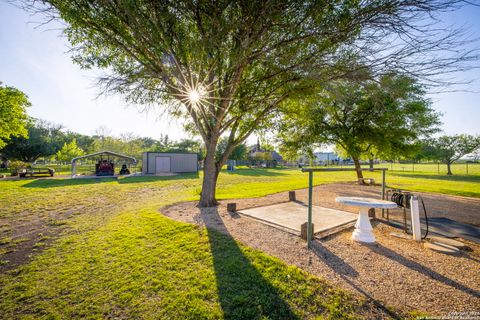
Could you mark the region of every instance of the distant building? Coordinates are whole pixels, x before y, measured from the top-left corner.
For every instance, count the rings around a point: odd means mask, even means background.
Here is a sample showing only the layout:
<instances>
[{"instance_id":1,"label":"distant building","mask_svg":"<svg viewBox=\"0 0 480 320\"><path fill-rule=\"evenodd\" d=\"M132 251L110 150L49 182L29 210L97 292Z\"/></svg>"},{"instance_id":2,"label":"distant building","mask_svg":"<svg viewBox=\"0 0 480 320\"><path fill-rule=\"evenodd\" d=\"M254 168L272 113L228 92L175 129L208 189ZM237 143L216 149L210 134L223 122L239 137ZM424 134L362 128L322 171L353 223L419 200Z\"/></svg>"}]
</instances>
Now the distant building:
<instances>
[{"instance_id":1,"label":"distant building","mask_svg":"<svg viewBox=\"0 0 480 320\"><path fill-rule=\"evenodd\" d=\"M343 159L333 152L318 152L314 153L314 162L318 164L337 164L343 161Z\"/></svg>"},{"instance_id":2,"label":"distant building","mask_svg":"<svg viewBox=\"0 0 480 320\"><path fill-rule=\"evenodd\" d=\"M251 160L252 159L271 160L277 162L277 163L283 160L283 157L277 152L264 149L260 146L260 141L257 140L257 144L253 145L250 149L248 156Z\"/></svg>"},{"instance_id":3,"label":"distant building","mask_svg":"<svg viewBox=\"0 0 480 320\"><path fill-rule=\"evenodd\" d=\"M280 154L275 151L271 151L271 154L272 160L279 162L283 160L283 158Z\"/></svg>"},{"instance_id":4,"label":"distant building","mask_svg":"<svg viewBox=\"0 0 480 320\"><path fill-rule=\"evenodd\" d=\"M343 163L348 160L342 158L335 153L333 152L317 152L313 153L313 158L307 155L300 156L297 160L299 164L304 165L339 165Z\"/></svg>"},{"instance_id":5,"label":"distant building","mask_svg":"<svg viewBox=\"0 0 480 320\"><path fill-rule=\"evenodd\" d=\"M198 157L197 153L168 152L144 152L143 155L142 174L180 173L193 172L198 172Z\"/></svg>"},{"instance_id":6,"label":"distant building","mask_svg":"<svg viewBox=\"0 0 480 320\"><path fill-rule=\"evenodd\" d=\"M248 155L249 159L254 160L252 161L268 162L273 162L276 164L284 160L283 159L283 158L278 152L264 149L265 148L261 148L259 141L257 139L257 144L253 145L250 149ZM270 163L266 164L270 166Z\"/></svg>"}]
</instances>

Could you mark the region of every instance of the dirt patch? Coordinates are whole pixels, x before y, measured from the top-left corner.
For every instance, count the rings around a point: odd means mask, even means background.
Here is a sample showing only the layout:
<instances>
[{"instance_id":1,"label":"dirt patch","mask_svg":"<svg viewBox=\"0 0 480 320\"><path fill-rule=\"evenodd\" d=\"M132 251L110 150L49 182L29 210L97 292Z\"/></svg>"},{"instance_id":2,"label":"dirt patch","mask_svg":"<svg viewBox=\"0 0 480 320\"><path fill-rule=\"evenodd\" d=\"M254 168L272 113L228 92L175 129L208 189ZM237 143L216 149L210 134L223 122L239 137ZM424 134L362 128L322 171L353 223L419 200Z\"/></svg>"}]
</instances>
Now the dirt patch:
<instances>
[{"instance_id":1,"label":"dirt patch","mask_svg":"<svg viewBox=\"0 0 480 320\"><path fill-rule=\"evenodd\" d=\"M71 216L83 208L82 206L75 210L58 211L43 214L33 218L30 213L25 213L23 219L21 218L9 219L9 224L5 225L8 232L1 232L0 236L4 235L4 242L0 247L4 254L0 258L0 272L4 272L24 263L28 260L32 253L39 252L48 246L65 231L66 227L67 221Z\"/></svg>"},{"instance_id":2,"label":"dirt patch","mask_svg":"<svg viewBox=\"0 0 480 320\"><path fill-rule=\"evenodd\" d=\"M201 225L218 230L231 236L246 245L277 257L310 273L324 278L337 285L363 296L378 309L381 317L392 316L385 306L391 306L404 312L415 310L435 315L445 315L453 311L480 311L480 246L474 243L467 242L470 252L464 252L459 256L449 256L424 249L422 244L392 237L388 233L399 230L382 223L376 223L374 230L377 241L376 245L364 245L350 241L351 230L314 242L314 249L308 252L304 241L297 236L282 231L241 215L227 213L225 200L218 208L202 210L198 209L195 202L181 203L161 209L161 212L172 219ZM346 195L378 196L380 189L376 187L364 187L342 184L324 185L315 188L315 204L353 212L358 209L334 203L335 196ZM440 201L431 206L453 220L464 221L469 217L460 213L456 204L464 202L469 206L480 208L480 201L471 201L467 198L442 196ZM289 193L284 192L260 198L235 200L238 210L264 205L285 202ZM427 204L438 199L436 195L422 194ZM306 190L299 190L296 199L306 200ZM432 214L441 214L432 209Z\"/></svg>"}]
</instances>

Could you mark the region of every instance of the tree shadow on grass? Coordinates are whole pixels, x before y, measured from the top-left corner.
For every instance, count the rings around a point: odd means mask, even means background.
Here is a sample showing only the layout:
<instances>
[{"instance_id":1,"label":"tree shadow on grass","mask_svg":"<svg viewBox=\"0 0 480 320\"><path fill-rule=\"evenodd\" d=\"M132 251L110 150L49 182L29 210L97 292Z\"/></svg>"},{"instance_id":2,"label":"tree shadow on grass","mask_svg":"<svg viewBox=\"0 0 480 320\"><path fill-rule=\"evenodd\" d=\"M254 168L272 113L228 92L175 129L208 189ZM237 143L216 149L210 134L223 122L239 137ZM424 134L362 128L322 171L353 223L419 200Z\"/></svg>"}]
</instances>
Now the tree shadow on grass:
<instances>
[{"instance_id":1,"label":"tree shadow on grass","mask_svg":"<svg viewBox=\"0 0 480 320\"><path fill-rule=\"evenodd\" d=\"M219 215L217 208L202 208L195 219L198 224L204 225L207 229L211 249L220 303L226 319L260 319L264 318L277 319L298 319L289 306L282 298L279 291L266 280L252 264L249 258L245 256L237 243L228 232Z\"/></svg>"},{"instance_id":2,"label":"tree shadow on grass","mask_svg":"<svg viewBox=\"0 0 480 320\"><path fill-rule=\"evenodd\" d=\"M190 173L186 173L178 174L170 176L136 176L126 177L118 179L118 183L120 184L124 184L143 183L147 182L166 181L177 180L198 179L199 177L199 173L197 172L194 172Z\"/></svg>"},{"instance_id":3,"label":"tree shadow on grass","mask_svg":"<svg viewBox=\"0 0 480 320\"><path fill-rule=\"evenodd\" d=\"M104 177L98 178L94 177L82 178L60 179L33 179L29 182L23 185L22 187L29 188L50 188L81 185L86 185L111 182L114 181L119 184L143 183L161 181L163 181L193 179L198 179L198 173L190 173L186 174L182 174L170 176L149 176L113 177Z\"/></svg>"},{"instance_id":4,"label":"tree shadow on grass","mask_svg":"<svg viewBox=\"0 0 480 320\"><path fill-rule=\"evenodd\" d=\"M111 182L117 180L114 178L78 178L74 179L38 179L32 180L21 187L28 188L52 188L69 186L86 185Z\"/></svg>"},{"instance_id":5,"label":"tree shadow on grass","mask_svg":"<svg viewBox=\"0 0 480 320\"><path fill-rule=\"evenodd\" d=\"M280 171L285 170L283 169L269 169L255 168L257 169L251 168L253 169L240 169L232 171L222 171L222 173L230 174L230 175L251 176L255 176L259 177L266 176L281 176L288 175L285 173Z\"/></svg>"},{"instance_id":6,"label":"tree shadow on grass","mask_svg":"<svg viewBox=\"0 0 480 320\"><path fill-rule=\"evenodd\" d=\"M403 256L377 243L377 244L372 246L368 246L371 250L380 255L382 255L388 258L413 270L437 281L445 284L470 295L477 298L480 298L480 292L478 291L440 274L425 266L421 264L414 261L410 260Z\"/></svg>"}]
</instances>

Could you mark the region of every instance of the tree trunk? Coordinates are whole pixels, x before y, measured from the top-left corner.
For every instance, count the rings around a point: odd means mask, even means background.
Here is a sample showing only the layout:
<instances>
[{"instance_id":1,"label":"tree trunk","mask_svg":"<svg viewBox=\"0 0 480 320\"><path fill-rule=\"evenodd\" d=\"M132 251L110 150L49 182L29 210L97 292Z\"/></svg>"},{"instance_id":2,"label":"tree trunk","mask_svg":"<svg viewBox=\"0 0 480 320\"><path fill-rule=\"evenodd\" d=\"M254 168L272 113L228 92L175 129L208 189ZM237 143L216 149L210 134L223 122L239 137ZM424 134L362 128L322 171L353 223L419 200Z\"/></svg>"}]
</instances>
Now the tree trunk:
<instances>
[{"instance_id":1,"label":"tree trunk","mask_svg":"<svg viewBox=\"0 0 480 320\"><path fill-rule=\"evenodd\" d=\"M451 163L449 162L447 162L447 175L452 175L451 168Z\"/></svg>"},{"instance_id":2,"label":"tree trunk","mask_svg":"<svg viewBox=\"0 0 480 320\"><path fill-rule=\"evenodd\" d=\"M212 207L218 205L218 201L217 201L215 196L217 179L219 174L219 169L215 161L215 153L216 145L213 147L207 148L206 155L204 162L204 167L203 171L204 173L203 178L201 195L199 205L201 207Z\"/></svg>"},{"instance_id":3,"label":"tree trunk","mask_svg":"<svg viewBox=\"0 0 480 320\"><path fill-rule=\"evenodd\" d=\"M369 159L369 163L370 169L374 169L374 160L373 159Z\"/></svg>"},{"instance_id":4,"label":"tree trunk","mask_svg":"<svg viewBox=\"0 0 480 320\"><path fill-rule=\"evenodd\" d=\"M359 179L363 179L363 174L361 170L360 162L358 158L352 157L353 161L354 161L355 169L357 174L357 178Z\"/></svg>"}]
</instances>

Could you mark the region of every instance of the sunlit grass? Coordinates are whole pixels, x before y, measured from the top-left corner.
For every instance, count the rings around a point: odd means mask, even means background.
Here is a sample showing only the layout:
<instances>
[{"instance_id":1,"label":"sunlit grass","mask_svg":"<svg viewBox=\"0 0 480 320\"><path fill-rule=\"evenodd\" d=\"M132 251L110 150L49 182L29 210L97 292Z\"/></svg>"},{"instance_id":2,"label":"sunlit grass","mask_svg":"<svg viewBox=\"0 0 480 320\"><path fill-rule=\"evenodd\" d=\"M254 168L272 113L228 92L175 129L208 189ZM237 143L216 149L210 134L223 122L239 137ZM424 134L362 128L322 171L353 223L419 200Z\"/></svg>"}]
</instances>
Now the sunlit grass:
<instances>
[{"instance_id":1,"label":"sunlit grass","mask_svg":"<svg viewBox=\"0 0 480 320\"><path fill-rule=\"evenodd\" d=\"M40 238L34 247L36 253L23 265L0 276L0 314L5 318L139 318L151 319L192 318L259 318L275 312L276 318L307 317L346 318L359 316L363 304L344 292L333 289L326 283L263 253L247 248L216 232L173 221L157 213L161 206L198 197L202 175L190 174L172 177L140 177L120 179L83 180L59 179L0 181L0 265L8 264L4 256L28 239L11 237L15 224L41 220L45 224L55 228L61 222L61 233ZM220 199L258 197L273 193L307 187L308 176L297 169L244 169L233 172L221 172L217 194ZM435 174L387 172L387 185L414 190L480 197L480 175L457 175L450 177ZM321 172L314 175L314 184L355 180L355 172ZM365 176L381 181L379 173L366 172ZM60 220L61 215L70 215L68 219Z\"/></svg>"},{"instance_id":2,"label":"sunlit grass","mask_svg":"<svg viewBox=\"0 0 480 320\"><path fill-rule=\"evenodd\" d=\"M104 180L98 183L71 181L36 180L0 183L3 197L20 196L19 200L34 199L29 206L18 207L15 201L8 201L9 206L23 215L27 211L33 216L46 214L52 208L83 207L68 220L69 230L27 264L0 276L0 314L7 318L78 318L211 319L220 318L247 319L264 317L279 318L308 318L319 316L330 318L354 318L361 311L362 303L344 292L333 288L323 281L260 252L245 247L226 236L211 230L199 229L195 226L170 220L157 212L159 206L191 197L198 186L198 177L136 178L124 181ZM15 215L8 213L2 220L15 219ZM34 248L44 248L44 242ZM41 201L48 193L49 199ZM21 195L24 190L28 195Z\"/></svg>"}]
</instances>

